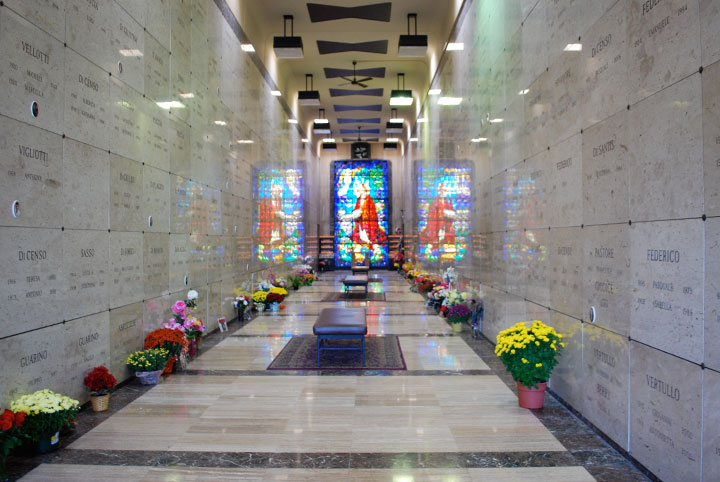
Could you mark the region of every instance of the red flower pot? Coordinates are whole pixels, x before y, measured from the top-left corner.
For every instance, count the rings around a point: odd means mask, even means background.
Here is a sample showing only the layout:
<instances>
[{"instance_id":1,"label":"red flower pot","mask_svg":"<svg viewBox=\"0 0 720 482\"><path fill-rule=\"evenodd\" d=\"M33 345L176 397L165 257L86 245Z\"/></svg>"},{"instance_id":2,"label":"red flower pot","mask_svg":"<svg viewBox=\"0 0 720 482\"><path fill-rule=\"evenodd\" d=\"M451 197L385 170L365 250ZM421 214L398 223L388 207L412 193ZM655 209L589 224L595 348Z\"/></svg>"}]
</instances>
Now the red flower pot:
<instances>
[{"instance_id":1,"label":"red flower pot","mask_svg":"<svg viewBox=\"0 0 720 482\"><path fill-rule=\"evenodd\" d=\"M519 383L521 382L516 382L516 385L518 393L518 403L521 408L536 409L543 408L544 398L544 394L547 387L547 382L537 384L537 388L524 386Z\"/></svg>"}]
</instances>

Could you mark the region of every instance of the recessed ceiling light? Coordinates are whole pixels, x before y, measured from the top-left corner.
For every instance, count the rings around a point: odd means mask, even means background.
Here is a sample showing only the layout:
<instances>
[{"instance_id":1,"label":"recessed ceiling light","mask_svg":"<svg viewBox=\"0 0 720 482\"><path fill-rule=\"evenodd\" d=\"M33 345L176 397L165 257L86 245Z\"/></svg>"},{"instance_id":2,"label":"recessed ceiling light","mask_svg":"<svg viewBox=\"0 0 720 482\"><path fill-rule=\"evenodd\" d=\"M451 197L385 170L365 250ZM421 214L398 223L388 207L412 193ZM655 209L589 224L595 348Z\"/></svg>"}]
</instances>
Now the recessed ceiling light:
<instances>
[{"instance_id":1,"label":"recessed ceiling light","mask_svg":"<svg viewBox=\"0 0 720 482\"><path fill-rule=\"evenodd\" d=\"M254 46L251 44L241 44L241 49L246 52L255 52Z\"/></svg>"},{"instance_id":2,"label":"recessed ceiling light","mask_svg":"<svg viewBox=\"0 0 720 482\"><path fill-rule=\"evenodd\" d=\"M237 141L238 144L252 144L253 142L253 140L247 139L242 139Z\"/></svg>"},{"instance_id":3,"label":"recessed ceiling light","mask_svg":"<svg viewBox=\"0 0 720 482\"><path fill-rule=\"evenodd\" d=\"M271 90L271 95L278 97L282 95L281 91L277 90Z\"/></svg>"},{"instance_id":4,"label":"recessed ceiling light","mask_svg":"<svg viewBox=\"0 0 720 482\"><path fill-rule=\"evenodd\" d=\"M505 120L502 118L494 118L489 120L490 123L501 123Z\"/></svg>"},{"instance_id":5,"label":"recessed ceiling light","mask_svg":"<svg viewBox=\"0 0 720 482\"><path fill-rule=\"evenodd\" d=\"M325 143L335 143L335 139L333 138L323 138L322 142Z\"/></svg>"},{"instance_id":6,"label":"recessed ceiling light","mask_svg":"<svg viewBox=\"0 0 720 482\"><path fill-rule=\"evenodd\" d=\"M395 123L404 123L404 119L402 118L392 118L391 117L390 122Z\"/></svg>"},{"instance_id":7,"label":"recessed ceiling light","mask_svg":"<svg viewBox=\"0 0 720 482\"><path fill-rule=\"evenodd\" d=\"M142 51L141 51L137 49L122 49L118 52L122 55L126 57L142 57L143 55Z\"/></svg>"},{"instance_id":8,"label":"recessed ceiling light","mask_svg":"<svg viewBox=\"0 0 720 482\"><path fill-rule=\"evenodd\" d=\"M298 122L298 120L296 119L288 119L288 123L293 124L297 124Z\"/></svg>"},{"instance_id":9,"label":"recessed ceiling light","mask_svg":"<svg viewBox=\"0 0 720 482\"><path fill-rule=\"evenodd\" d=\"M393 143L399 142L399 139L397 138L386 138L386 142Z\"/></svg>"},{"instance_id":10,"label":"recessed ceiling light","mask_svg":"<svg viewBox=\"0 0 720 482\"><path fill-rule=\"evenodd\" d=\"M323 118L318 118L314 120L314 123L321 124L329 124L329 119Z\"/></svg>"},{"instance_id":11,"label":"recessed ceiling light","mask_svg":"<svg viewBox=\"0 0 720 482\"><path fill-rule=\"evenodd\" d=\"M435 95L439 95L442 91L442 89L438 88L433 88L428 91L428 95L435 96Z\"/></svg>"},{"instance_id":12,"label":"recessed ceiling light","mask_svg":"<svg viewBox=\"0 0 720 482\"><path fill-rule=\"evenodd\" d=\"M409 140L409 142L418 142L418 138L414 137L411 137Z\"/></svg>"},{"instance_id":13,"label":"recessed ceiling light","mask_svg":"<svg viewBox=\"0 0 720 482\"><path fill-rule=\"evenodd\" d=\"M481 137L477 137L479 138L475 138L471 139L471 142L475 143L486 142L487 140L487 138Z\"/></svg>"},{"instance_id":14,"label":"recessed ceiling light","mask_svg":"<svg viewBox=\"0 0 720 482\"><path fill-rule=\"evenodd\" d=\"M224 121L220 120L216 120L215 122L214 120L214 124L222 126L225 126L227 123Z\"/></svg>"},{"instance_id":15,"label":"recessed ceiling light","mask_svg":"<svg viewBox=\"0 0 720 482\"><path fill-rule=\"evenodd\" d=\"M418 118L417 121L419 123L425 123L429 120L427 118L423 117L422 118Z\"/></svg>"},{"instance_id":16,"label":"recessed ceiling light","mask_svg":"<svg viewBox=\"0 0 720 482\"><path fill-rule=\"evenodd\" d=\"M156 103L159 107L164 109L181 108L185 108L184 104L178 101L167 101L165 102L156 102Z\"/></svg>"},{"instance_id":17,"label":"recessed ceiling light","mask_svg":"<svg viewBox=\"0 0 720 482\"><path fill-rule=\"evenodd\" d=\"M438 104L443 105L458 105L464 100L460 97L440 97L438 101Z\"/></svg>"},{"instance_id":18,"label":"recessed ceiling light","mask_svg":"<svg viewBox=\"0 0 720 482\"><path fill-rule=\"evenodd\" d=\"M307 138L303 138L302 141L302 143L309 143L310 141L311 140Z\"/></svg>"},{"instance_id":19,"label":"recessed ceiling light","mask_svg":"<svg viewBox=\"0 0 720 482\"><path fill-rule=\"evenodd\" d=\"M580 43L570 43L569 45L568 43L564 49L564 51L581 51L582 49L582 44Z\"/></svg>"},{"instance_id":20,"label":"recessed ceiling light","mask_svg":"<svg viewBox=\"0 0 720 482\"><path fill-rule=\"evenodd\" d=\"M529 93L529 89L524 89L519 91L518 95L527 95L525 94Z\"/></svg>"},{"instance_id":21,"label":"recessed ceiling light","mask_svg":"<svg viewBox=\"0 0 720 482\"><path fill-rule=\"evenodd\" d=\"M451 42L447 44L447 46L446 50L451 51L460 51L464 50L464 43L460 42Z\"/></svg>"},{"instance_id":22,"label":"recessed ceiling light","mask_svg":"<svg viewBox=\"0 0 720 482\"><path fill-rule=\"evenodd\" d=\"M181 92L180 97L187 99L189 98L193 98L196 96L192 93L182 93Z\"/></svg>"}]
</instances>

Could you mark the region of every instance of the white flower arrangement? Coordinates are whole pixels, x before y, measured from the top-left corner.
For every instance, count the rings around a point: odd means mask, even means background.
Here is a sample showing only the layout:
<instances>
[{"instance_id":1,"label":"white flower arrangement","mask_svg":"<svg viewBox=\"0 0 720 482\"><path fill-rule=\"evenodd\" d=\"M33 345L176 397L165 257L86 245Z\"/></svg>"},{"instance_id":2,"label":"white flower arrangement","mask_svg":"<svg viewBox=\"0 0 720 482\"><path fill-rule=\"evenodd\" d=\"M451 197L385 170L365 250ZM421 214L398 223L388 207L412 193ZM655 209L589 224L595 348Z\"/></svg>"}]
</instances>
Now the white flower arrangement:
<instances>
[{"instance_id":1,"label":"white flower arrangement","mask_svg":"<svg viewBox=\"0 0 720 482\"><path fill-rule=\"evenodd\" d=\"M187 294L187 299L193 301L198 299L199 293L195 290L189 290Z\"/></svg>"}]
</instances>

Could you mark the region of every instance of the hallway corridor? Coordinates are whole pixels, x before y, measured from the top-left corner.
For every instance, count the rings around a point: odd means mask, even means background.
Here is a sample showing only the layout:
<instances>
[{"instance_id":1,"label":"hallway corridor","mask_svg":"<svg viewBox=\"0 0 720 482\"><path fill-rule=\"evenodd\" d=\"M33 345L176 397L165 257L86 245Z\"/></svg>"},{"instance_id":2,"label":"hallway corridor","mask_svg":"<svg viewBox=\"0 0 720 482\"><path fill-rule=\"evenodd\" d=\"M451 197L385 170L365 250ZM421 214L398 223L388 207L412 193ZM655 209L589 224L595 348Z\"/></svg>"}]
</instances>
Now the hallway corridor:
<instances>
[{"instance_id":1,"label":"hallway corridor","mask_svg":"<svg viewBox=\"0 0 720 482\"><path fill-rule=\"evenodd\" d=\"M534 412L521 408L487 340L472 340L468 331L453 336L446 322L425 308L421 295L410 292L407 282L395 273L379 272L380 282L369 285L372 292L385 293L386 302L320 302L325 294L340 290L344 272L321 273L319 282L292 293L281 313L264 313L241 326L232 322L229 332L212 334L204 343L200 356L184 371L170 375L162 384L148 389L132 382L114 394L112 410L106 414L83 411L74 440L59 452L44 456L43 463L21 480L32 481L112 480L117 481L167 480L289 480L328 481L345 480L406 482L491 480L496 481L541 481L647 480L610 447L548 394L545 410ZM321 308L332 306L366 306L369 336L398 335L408 371L269 371L265 369L294 335L312 334L312 325Z\"/></svg>"}]
</instances>

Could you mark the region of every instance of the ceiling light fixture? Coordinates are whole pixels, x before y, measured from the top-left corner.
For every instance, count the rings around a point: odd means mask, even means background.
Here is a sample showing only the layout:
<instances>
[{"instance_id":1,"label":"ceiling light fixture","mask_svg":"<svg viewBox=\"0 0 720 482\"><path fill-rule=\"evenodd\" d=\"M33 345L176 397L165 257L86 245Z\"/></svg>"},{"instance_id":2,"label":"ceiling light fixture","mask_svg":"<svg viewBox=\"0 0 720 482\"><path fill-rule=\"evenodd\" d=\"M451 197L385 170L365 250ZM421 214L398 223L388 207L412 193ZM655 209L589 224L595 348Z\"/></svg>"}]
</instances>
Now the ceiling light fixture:
<instances>
[{"instance_id":1,"label":"ceiling light fixture","mask_svg":"<svg viewBox=\"0 0 720 482\"><path fill-rule=\"evenodd\" d=\"M319 109L318 119L317 117L313 123L313 133L316 134L323 134L323 135L332 133L329 124L329 120L325 118L325 109Z\"/></svg>"},{"instance_id":2,"label":"ceiling light fixture","mask_svg":"<svg viewBox=\"0 0 720 482\"><path fill-rule=\"evenodd\" d=\"M306 74L306 80L305 91L298 92L298 101L299 105L304 106L320 106L320 95L319 91L314 90L313 81L313 74ZM310 82L310 89L308 89L308 79Z\"/></svg>"},{"instance_id":3,"label":"ceiling light fixture","mask_svg":"<svg viewBox=\"0 0 720 482\"><path fill-rule=\"evenodd\" d=\"M462 102L463 98L459 97L440 97L438 101L439 106L440 105L447 105L454 106L458 105Z\"/></svg>"},{"instance_id":4,"label":"ceiling light fixture","mask_svg":"<svg viewBox=\"0 0 720 482\"><path fill-rule=\"evenodd\" d=\"M334 143L337 141L333 138L323 138L322 141L324 144L327 143Z\"/></svg>"},{"instance_id":5,"label":"ceiling light fixture","mask_svg":"<svg viewBox=\"0 0 720 482\"><path fill-rule=\"evenodd\" d=\"M582 44L580 43L570 43L565 46L564 51L582 51Z\"/></svg>"},{"instance_id":6,"label":"ceiling light fixture","mask_svg":"<svg viewBox=\"0 0 720 482\"><path fill-rule=\"evenodd\" d=\"M300 141L303 143L309 143L310 141L310 139L306 138L304 138Z\"/></svg>"},{"instance_id":7,"label":"ceiling light fixture","mask_svg":"<svg viewBox=\"0 0 720 482\"><path fill-rule=\"evenodd\" d=\"M487 138L483 137L477 137L479 138L475 138L471 139L471 142L475 143L486 142L487 140Z\"/></svg>"},{"instance_id":8,"label":"ceiling light fixture","mask_svg":"<svg viewBox=\"0 0 720 482\"><path fill-rule=\"evenodd\" d=\"M386 142L391 143L395 143L399 142L399 139L397 138L386 138Z\"/></svg>"},{"instance_id":9,"label":"ceiling light fixture","mask_svg":"<svg viewBox=\"0 0 720 482\"><path fill-rule=\"evenodd\" d=\"M277 58L303 58L303 48L302 37L294 37L294 19L292 15L283 15L283 21L284 25L282 37L276 36L274 37L273 48ZM286 29L288 20L290 21L291 31L291 35L287 37L287 29Z\"/></svg>"},{"instance_id":10,"label":"ceiling light fixture","mask_svg":"<svg viewBox=\"0 0 720 482\"><path fill-rule=\"evenodd\" d=\"M407 15L408 31L408 35L400 35L398 46L398 57L425 57L428 45L428 35L417 35L417 13L411 13ZM414 18L415 30L414 36L410 34L410 19Z\"/></svg>"},{"instance_id":11,"label":"ceiling light fixture","mask_svg":"<svg viewBox=\"0 0 720 482\"><path fill-rule=\"evenodd\" d=\"M325 151L333 151L333 152L337 151L337 144L335 139L331 137L326 138L322 139L322 149Z\"/></svg>"},{"instance_id":12,"label":"ceiling light fixture","mask_svg":"<svg viewBox=\"0 0 720 482\"><path fill-rule=\"evenodd\" d=\"M196 96L192 93L181 93L180 96L181 97L186 99L193 98Z\"/></svg>"},{"instance_id":13,"label":"ceiling light fixture","mask_svg":"<svg viewBox=\"0 0 720 482\"><path fill-rule=\"evenodd\" d=\"M449 51L460 51L464 50L464 43L460 42L449 42L447 45L446 50Z\"/></svg>"},{"instance_id":14,"label":"ceiling light fixture","mask_svg":"<svg viewBox=\"0 0 720 482\"><path fill-rule=\"evenodd\" d=\"M519 91L518 95L525 95L529 93L529 89L524 89Z\"/></svg>"},{"instance_id":15,"label":"ceiling light fixture","mask_svg":"<svg viewBox=\"0 0 720 482\"><path fill-rule=\"evenodd\" d=\"M386 124L386 134L402 134L404 126L403 123L403 119L397 117L397 109L392 109L392 117Z\"/></svg>"},{"instance_id":16,"label":"ceiling light fixture","mask_svg":"<svg viewBox=\"0 0 720 482\"><path fill-rule=\"evenodd\" d=\"M224 121L220 120L215 120L214 123L215 125L224 126L228 124Z\"/></svg>"},{"instance_id":17,"label":"ceiling light fixture","mask_svg":"<svg viewBox=\"0 0 720 482\"><path fill-rule=\"evenodd\" d=\"M277 90L271 90L271 95L278 97L282 95L281 91Z\"/></svg>"},{"instance_id":18,"label":"ceiling light fixture","mask_svg":"<svg viewBox=\"0 0 720 482\"><path fill-rule=\"evenodd\" d=\"M156 102L156 103L160 108L168 110L174 108L179 109L187 107L182 103L178 101L166 101L164 102Z\"/></svg>"},{"instance_id":19,"label":"ceiling light fixture","mask_svg":"<svg viewBox=\"0 0 720 482\"><path fill-rule=\"evenodd\" d=\"M250 53L255 52L254 46L252 44L248 43L246 44L241 44L241 48L244 52L248 52Z\"/></svg>"},{"instance_id":20,"label":"ceiling light fixture","mask_svg":"<svg viewBox=\"0 0 720 482\"><path fill-rule=\"evenodd\" d=\"M412 90L405 90L405 80L404 73L400 73L397 75L398 81L398 89L393 90L391 91L390 104L392 106L409 106L413 104ZM403 81L402 83L404 88L400 89L400 78L401 76Z\"/></svg>"},{"instance_id":21,"label":"ceiling light fixture","mask_svg":"<svg viewBox=\"0 0 720 482\"><path fill-rule=\"evenodd\" d=\"M411 137L410 139L409 137L409 142L418 142L418 138L416 137Z\"/></svg>"},{"instance_id":22,"label":"ceiling light fixture","mask_svg":"<svg viewBox=\"0 0 720 482\"><path fill-rule=\"evenodd\" d=\"M384 145L384 150L389 151L394 151L398 150L398 143L396 142L385 142Z\"/></svg>"},{"instance_id":23,"label":"ceiling light fixture","mask_svg":"<svg viewBox=\"0 0 720 482\"><path fill-rule=\"evenodd\" d=\"M288 123L293 124L297 124L298 122L298 120L293 118L289 118L291 119L288 119Z\"/></svg>"},{"instance_id":24,"label":"ceiling light fixture","mask_svg":"<svg viewBox=\"0 0 720 482\"><path fill-rule=\"evenodd\" d=\"M428 119L424 117L417 119L417 123L424 123L428 122Z\"/></svg>"},{"instance_id":25,"label":"ceiling light fixture","mask_svg":"<svg viewBox=\"0 0 720 482\"><path fill-rule=\"evenodd\" d=\"M494 123L501 123L505 120L502 118L492 118L494 119L489 119L489 121L487 122Z\"/></svg>"},{"instance_id":26,"label":"ceiling light fixture","mask_svg":"<svg viewBox=\"0 0 720 482\"><path fill-rule=\"evenodd\" d=\"M433 88L428 91L428 95L433 96L439 95L442 91L442 89L438 88Z\"/></svg>"}]
</instances>

